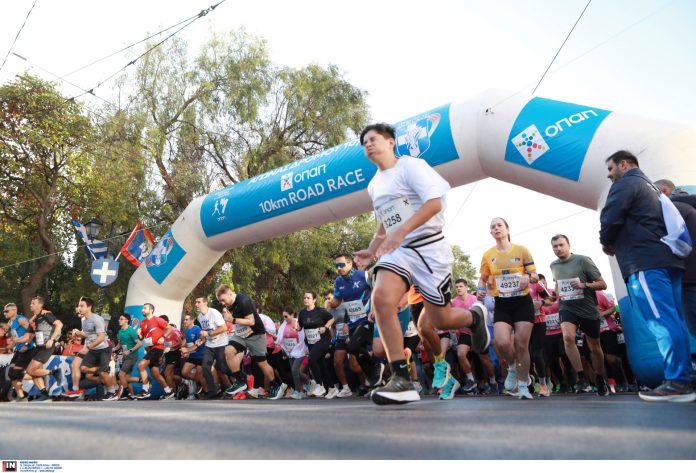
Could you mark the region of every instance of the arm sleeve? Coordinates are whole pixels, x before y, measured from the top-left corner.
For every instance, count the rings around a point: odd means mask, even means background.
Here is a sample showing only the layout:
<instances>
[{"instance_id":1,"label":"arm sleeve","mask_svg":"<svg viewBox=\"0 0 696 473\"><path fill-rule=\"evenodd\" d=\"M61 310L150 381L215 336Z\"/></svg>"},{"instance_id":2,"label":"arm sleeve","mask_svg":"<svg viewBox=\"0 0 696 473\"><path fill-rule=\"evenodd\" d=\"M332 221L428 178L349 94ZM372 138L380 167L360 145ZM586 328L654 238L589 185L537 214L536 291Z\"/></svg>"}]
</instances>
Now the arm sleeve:
<instances>
[{"instance_id":1,"label":"arm sleeve","mask_svg":"<svg viewBox=\"0 0 696 473\"><path fill-rule=\"evenodd\" d=\"M613 246L620 230L624 224L633 200L633 193L629 184L620 180L615 183L611 187L605 204L600 214L600 244L607 246ZM630 178L624 178L623 179L630 180Z\"/></svg>"},{"instance_id":2,"label":"arm sleeve","mask_svg":"<svg viewBox=\"0 0 696 473\"><path fill-rule=\"evenodd\" d=\"M245 300L240 301L240 303L238 307L240 315L241 313L242 315L238 318L247 317L254 314L254 308L252 304L251 299L247 298L243 299Z\"/></svg>"},{"instance_id":3,"label":"arm sleeve","mask_svg":"<svg viewBox=\"0 0 696 473\"><path fill-rule=\"evenodd\" d=\"M602 277L600 271L594 263L591 258L587 257L583 259L583 269L588 281L593 282Z\"/></svg>"}]
</instances>

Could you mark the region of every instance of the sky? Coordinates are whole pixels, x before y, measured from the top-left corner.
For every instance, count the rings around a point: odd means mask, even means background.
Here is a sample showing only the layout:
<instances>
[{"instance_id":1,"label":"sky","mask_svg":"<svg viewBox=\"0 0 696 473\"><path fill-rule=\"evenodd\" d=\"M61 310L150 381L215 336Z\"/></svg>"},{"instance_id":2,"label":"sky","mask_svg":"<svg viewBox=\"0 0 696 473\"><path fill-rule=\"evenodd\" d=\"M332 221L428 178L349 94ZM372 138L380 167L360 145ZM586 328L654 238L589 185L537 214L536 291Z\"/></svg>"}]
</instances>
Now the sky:
<instances>
[{"instance_id":1,"label":"sky","mask_svg":"<svg viewBox=\"0 0 696 473\"><path fill-rule=\"evenodd\" d=\"M298 68L309 63L338 65L349 82L366 92L372 121L396 122L451 101L467 98L492 87L530 94L585 7L587 0L466 1L444 0L417 1L401 0L335 2L312 0L242 2L228 0L210 14L179 33L196 50L212 33L241 28L266 39L273 62ZM535 95L696 126L696 62L693 57L696 46L696 2L685 0L592 0ZM0 84L27 70L48 79L65 74L191 16L213 4L215 0L81 1L38 0L12 51L27 60L10 55L0 73ZM477 269L483 252L495 243L487 230L492 217L503 216L509 223L513 240L529 248L541 273L549 274L549 264L555 259L548 240L555 232L569 235L573 251L593 258L613 291L608 262L598 244L599 213L506 183L488 179L454 189L448 194L445 231L450 241L466 251ZM6 0L0 3L0 60L4 59L34 0ZM72 82L88 90L142 52L137 48L67 77ZM94 92L109 99L113 83L107 82ZM68 96L82 91L62 82L59 89Z\"/></svg>"}]
</instances>

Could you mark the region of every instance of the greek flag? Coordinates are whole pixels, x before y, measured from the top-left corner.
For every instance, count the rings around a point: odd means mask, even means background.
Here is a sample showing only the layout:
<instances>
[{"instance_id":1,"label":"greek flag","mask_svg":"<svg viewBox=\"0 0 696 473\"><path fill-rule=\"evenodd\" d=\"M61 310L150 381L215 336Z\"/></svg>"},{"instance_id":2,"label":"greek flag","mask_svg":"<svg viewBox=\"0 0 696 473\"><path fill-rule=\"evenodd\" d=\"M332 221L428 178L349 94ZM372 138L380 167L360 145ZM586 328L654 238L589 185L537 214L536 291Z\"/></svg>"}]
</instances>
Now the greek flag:
<instances>
[{"instance_id":1,"label":"greek flag","mask_svg":"<svg viewBox=\"0 0 696 473\"><path fill-rule=\"evenodd\" d=\"M139 221L136 226L124 244L120 251L126 258L130 262L136 266L140 266L152 251L155 245L153 236L151 234Z\"/></svg>"},{"instance_id":2,"label":"greek flag","mask_svg":"<svg viewBox=\"0 0 696 473\"><path fill-rule=\"evenodd\" d=\"M85 250L88 256L95 260L100 258L104 258L108 256L108 249L106 244L102 241L94 239L90 239L85 228L79 221L72 219L71 222L75 228L76 232L84 243L85 245Z\"/></svg>"}]
</instances>

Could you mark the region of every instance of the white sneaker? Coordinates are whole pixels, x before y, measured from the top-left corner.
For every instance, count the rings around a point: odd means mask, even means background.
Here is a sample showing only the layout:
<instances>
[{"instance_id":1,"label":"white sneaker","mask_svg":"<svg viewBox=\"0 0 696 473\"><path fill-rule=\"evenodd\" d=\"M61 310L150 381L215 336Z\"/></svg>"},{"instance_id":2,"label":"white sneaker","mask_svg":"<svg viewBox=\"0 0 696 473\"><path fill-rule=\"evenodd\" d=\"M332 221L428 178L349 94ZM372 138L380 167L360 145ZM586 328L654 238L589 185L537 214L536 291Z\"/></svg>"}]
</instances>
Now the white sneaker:
<instances>
[{"instance_id":1,"label":"white sneaker","mask_svg":"<svg viewBox=\"0 0 696 473\"><path fill-rule=\"evenodd\" d=\"M193 394L189 394L186 399L187 400L195 400L197 399L195 395Z\"/></svg>"},{"instance_id":2,"label":"white sneaker","mask_svg":"<svg viewBox=\"0 0 696 473\"><path fill-rule=\"evenodd\" d=\"M307 395L309 396L313 395L313 394L317 387L317 383L313 380L310 380L308 389L307 390Z\"/></svg>"},{"instance_id":3,"label":"white sneaker","mask_svg":"<svg viewBox=\"0 0 696 473\"><path fill-rule=\"evenodd\" d=\"M328 391L325 397L327 399L331 399L335 398L338 394L338 389L334 386L332 386Z\"/></svg>"},{"instance_id":4,"label":"white sneaker","mask_svg":"<svg viewBox=\"0 0 696 473\"><path fill-rule=\"evenodd\" d=\"M517 395L518 399L533 399L533 397L529 390L528 386L525 383L521 382L523 383L518 383L518 388Z\"/></svg>"},{"instance_id":5,"label":"white sneaker","mask_svg":"<svg viewBox=\"0 0 696 473\"><path fill-rule=\"evenodd\" d=\"M419 394L422 393L423 389L421 383L420 385L419 381L414 381L412 383L415 389Z\"/></svg>"},{"instance_id":6,"label":"white sneaker","mask_svg":"<svg viewBox=\"0 0 696 473\"><path fill-rule=\"evenodd\" d=\"M326 393L327 392L323 385L319 384L317 384L315 389L312 391L311 395L314 397L323 397Z\"/></svg>"},{"instance_id":7,"label":"white sneaker","mask_svg":"<svg viewBox=\"0 0 696 473\"><path fill-rule=\"evenodd\" d=\"M346 386L347 387L344 387L338 392L337 397L340 398L345 398L352 397L353 393L350 388Z\"/></svg>"},{"instance_id":8,"label":"white sneaker","mask_svg":"<svg viewBox=\"0 0 696 473\"><path fill-rule=\"evenodd\" d=\"M508 371L507 376L504 383L504 388L509 391L514 391L517 386L516 369L514 368L508 368Z\"/></svg>"},{"instance_id":9,"label":"white sneaker","mask_svg":"<svg viewBox=\"0 0 696 473\"><path fill-rule=\"evenodd\" d=\"M304 397L303 393L302 393L298 391L293 391L291 395L290 396L291 399L298 400L303 399Z\"/></svg>"}]
</instances>

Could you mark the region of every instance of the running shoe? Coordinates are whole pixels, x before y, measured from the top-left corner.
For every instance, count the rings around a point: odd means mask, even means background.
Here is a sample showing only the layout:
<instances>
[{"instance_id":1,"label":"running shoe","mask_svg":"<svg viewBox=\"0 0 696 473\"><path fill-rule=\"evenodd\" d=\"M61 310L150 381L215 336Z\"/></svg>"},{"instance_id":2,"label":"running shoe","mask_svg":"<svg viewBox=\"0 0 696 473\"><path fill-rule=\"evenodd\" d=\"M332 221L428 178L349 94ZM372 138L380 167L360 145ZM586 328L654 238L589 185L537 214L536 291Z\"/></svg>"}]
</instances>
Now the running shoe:
<instances>
[{"instance_id":1,"label":"running shoe","mask_svg":"<svg viewBox=\"0 0 696 473\"><path fill-rule=\"evenodd\" d=\"M600 396L609 396L610 392L610 390L606 380L602 379L598 379L596 382L597 390L597 395Z\"/></svg>"},{"instance_id":2,"label":"running shoe","mask_svg":"<svg viewBox=\"0 0 696 473\"><path fill-rule=\"evenodd\" d=\"M443 361L433 363L434 369L434 373L432 385L433 388L438 389L444 387L448 379L448 376L450 376L451 370L449 363L443 360Z\"/></svg>"},{"instance_id":3,"label":"running shoe","mask_svg":"<svg viewBox=\"0 0 696 473\"><path fill-rule=\"evenodd\" d=\"M577 383L574 387L574 389L576 393L588 393L592 391L592 387L584 380L582 380Z\"/></svg>"},{"instance_id":4,"label":"running shoe","mask_svg":"<svg viewBox=\"0 0 696 473\"><path fill-rule=\"evenodd\" d=\"M369 386L374 387L380 386L383 382L383 377L385 366L383 363L376 363L374 368L374 372L372 376L368 381Z\"/></svg>"},{"instance_id":5,"label":"running shoe","mask_svg":"<svg viewBox=\"0 0 696 473\"><path fill-rule=\"evenodd\" d=\"M345 398L352 397L353 393L349 386L345 386L337 393L337 397L340 398Z\"/></svg>"},{"instance_id":6,"label":"running shoe","mask_svg":"<svg viewBox=\"0 0 696 473\"><path fill-rule=\"evenodd\" d=\"M309 383L307 388L307 385L305 385L306 389L305 389L307 396L311 396L312 394L316 389L317 385L316 381L312 379Z\"/></svg>"},{"instance_id":7,"label":"running shoe","mask_svg":"<svg viewBox=\"0 0 696 473\"><path fill-rule=\"evenodd\" d=\"M168 400L172 399L176 396L176 392L174 390L170 389L169 392L165 391L161 399L164 400Z\"/></svg>"},{"instance_id":8,"label":"running shoe","mask_svg":"<svg viewBox=\"0 0 696 473\"><path fill-rule=\"evenodd\" d=\"M533 397L529 390L528 386L524 383L518 383L517 395L518 399L533 399Z\"/></svg>"},{"instance_id":9,"label":"running shoe","mask_svg":"<svg viewBox=\"0 0 696 473\"><path fill-rule=\"evenodd\" d=\"M395 404L402 404L420 400L420 396L413 386L411 382L395 374L394 373L384 387L377 388L372 391L370 397L373 402L378 405Z\"/></svg>"},{"instance_id":10,"label":"running shoe","mask_svg":"<svg viewBox=\"0 0 696 473\"><path fill-rule=\"evenodd\" d=\"M283 398L285 394L288 387L287 384L283 383L278 383L271 387L269 395L269 399L274 400L275 400Z\"/></svg>"},{"instance_id":11,"label":"running shoe","mask_svg":"<svg viewBox=\"0 0 696 473\"><path fill-rule=\"evenodd\" d=\"M504 385L505 390L509 391L513 391L517 387L517 383L516 370L513 366L508 368L507 376L505 380Z\"/></svg>"},{"instance_id":12,"label":"running shoe","mask_svg":"<svg viewBox=\"0 0 696 473\"><path fill-rule=\"evenodd\" d=\"M64 392L63 395L64 397L73 398L77 398L83 395L84 395L85 390L83 389L79 389L77 390L72 390Z\"/></svg>"},{"instance_id":13,"label":"running shoe","mask_svg":"<svg viewBox=\"0 0 696 473\"><path fill-rule=\"evenodd\" d=\"M639 393L640 399L651 402L691 402L696 400L696 394L689 384L684 383L684 384L671 381L664 381L661 385L650 391Z\"/></svg>"},{"instance_id":14,"label":"running shoe","mask_svg":"<svg viewBox=\"0 0 696 473\"><path fill-rule=\"evenodd\" d=\"M540 383L538 392L540 397L550 397L551 393L551 391L547 385L545 384L541 384Z\"/></svg>"},{"instance_id":15,"label":"running shoe","mask_svg":"<svg viewBox=\"0 0 696 473\"><path fill-rule=\"evenodd\" d=\"M102 397L102 401L118 401L119 399L117 395L117 392L113 391L115 392L107 392L103 398Z\"/></svg>"},{"instance_id":16,"label":"running shoe","mask_svg":"<svg viewBox=\"0 0 696 473\"><path fill-rule=\"evenodd\" d=\"M298 400L303 399L305 396L299 391L293 391L293 392L290 396L291 399Z\"/></svg>"},{"instance_id":17,"label":"running shoe","mask_svg":"<svg viewBox=\"0 0 696 473\"><path fill-rule=\"evenodd\" d=\"M52 402L52 398L46 394L42 393L38 396L39 397L33 399L31 402L37 402L41 403L48 402Z\"/></svg>"},{"instance_id":18,"label":"running shoe","mask_svg":"<svg viewBox=\"0 0 696 473\"><path fill-rule=\"evenodd\" d=\"M459 382L454 377L450 375L447 382L445 384L439 397L440 400L450 400L454 398L456 392L461 386Z\"/></svg>"},{"instance_id":19,"label":"running shoe","mask_svg":"<svg viewBox=\"0 0 696 473\"><path fill-rule=\"evenodd\" d=\"M465 385L461 386L461 389L466 393L472 392L477 387L476 382L472 380L467 378Z\"/></svg>"},{"instance_id":20,"label":"running shoe","mask_svg":"<svg viewBox=\"0 0 696 473\"><path fill-rule=\"evenodd\" d=\"M413 385L415 390L420 394L422 393L424 389L420 383L418 382L420 381L416 381L412 382Z\"/></svg>"},{"instance_id":21,"label":"running shoe","mask_svg":"<svg viewBox=\"0 0 696 473\"><path fill-rule=\"evenodd\" d=\"M213 400L218 398L220 393L220 391L214 391L212 390L208 392L203 394L199 397L203 400Z\"/></svg>"},{"instance_id":22,"label":"running shoe","mask_svg":"<svg viewBox=\"0 0 696 473\"><path fill-rule=\"evenodd\" d=\"M228 388L224 391L226 395L231 396L233 396L238 393L245 391L247 388L247 383L240 379L239 380L235 380L234 384Z\"/></svg>"},{"instance_id":23,"label":"running shoe","mask_svg":"<svg viewBox=\"0 0 696 473\"><path fill-rule=\"evenodd\" d=\"M326 390L322 384L317 384L315 389L314 390L311 394L311 396L316 397L322 397L326 394Z\"/></svg>"},{"instance_id":24,"label":"running shoe","mask_svg":"<svg viewBox=\"0 0 696 473\"><path fill-rule=\"evenodd\" d=\"M474 352L480 354L484 353L490 344L490 334L487 328L486 320L488 313L487 308L481 303L477 301L472 306L470 310L473 320L471 331L472 348Z\"/></svg>"},{"instance_id":25,"label":"running shoe","mask_svg":"<svg viewBox=\"0 0 696 473\"><path fill-rule=\"evenodd\" d=\"M15 397L12 401L9 402L16 403L22 403L29 402L27 396L24 396L20 398L19 397Z\"/></svg>"},{"instance_id":26,"label":"running shoe","mask_svg":"<svg viewBox=\"0 0 696 473\"><path fill-rule=\"evenodd\" d=\"M332 386L328 391L325 397L327 399L333 399L337 396L339 391L338 390L335 386Z\"/></svg>"},{"instance_id":27,"label":"running shoe","mask_svg":"<svg viewBox=\"0 0 696 473\"><path fill-rule=\"evenodd\" d=\"M150 389L151 385L149 383L147 384L143 384L142 386L142 390L141 394L137 395L136 398L139 399L145 399L150 397Z\"/></svg>"},{"instance_id":28,"label":"running shoe","mask_svg":"<svg viewBox=\"0 0 696 473\"><path fill-rule=\"evenodd\" d=\"M259 399L260 395L260 391L258 391L262 388L252 388L246 390L246 394L251 397L255 399ZM237 399L236 394L234 398Z\"/></svg>"}]
</instances>

